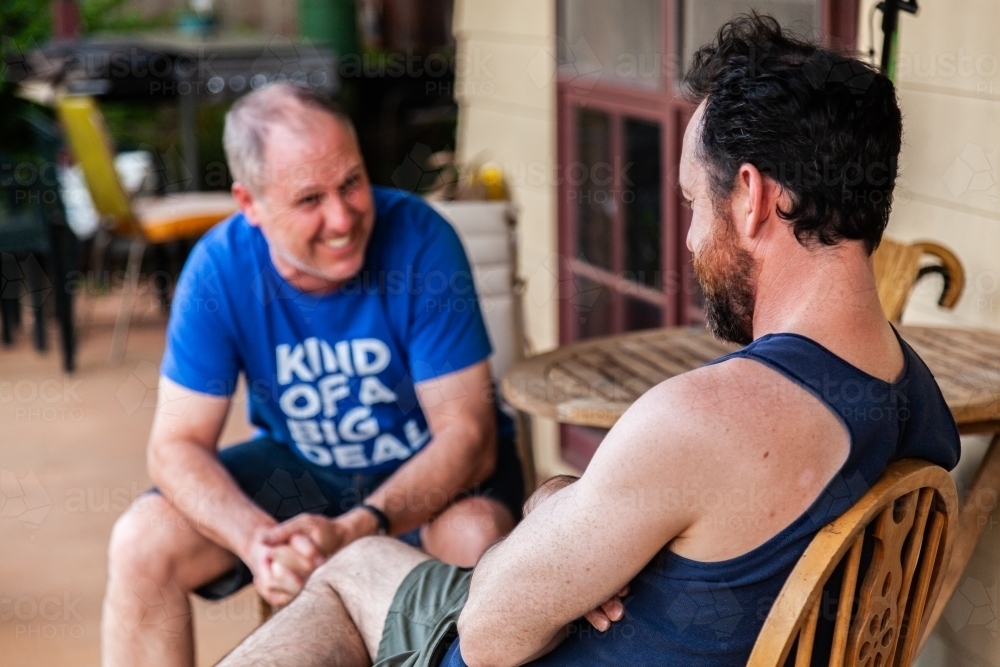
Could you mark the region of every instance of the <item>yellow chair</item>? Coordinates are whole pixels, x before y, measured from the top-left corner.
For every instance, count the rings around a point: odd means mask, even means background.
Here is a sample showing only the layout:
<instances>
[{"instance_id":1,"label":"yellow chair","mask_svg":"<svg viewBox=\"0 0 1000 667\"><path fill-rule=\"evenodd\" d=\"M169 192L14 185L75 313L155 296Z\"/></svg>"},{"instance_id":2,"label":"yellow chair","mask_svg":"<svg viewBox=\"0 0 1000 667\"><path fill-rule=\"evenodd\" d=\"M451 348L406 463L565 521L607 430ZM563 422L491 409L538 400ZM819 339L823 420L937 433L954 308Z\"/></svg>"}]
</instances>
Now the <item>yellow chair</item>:
<instances>
[{"instance_id":1,"label":"yellow chair","mask_svg":"<svg viewBox=\"0 0 1000 667\"><path fill-rule=\"evenodd\" d=\"M955 483L945 469L917 459L905 459L891 464L883 475L851 509L820 530L794 568L770 610L747 663L748 667L809 667L820 663L832 667L909 667L929 631L957 535L958 501ZM820 616L832 624L831 655L813 655ZM824 591L836 571L842 575L839 590ZM866 569L862 569L862 553L870 549L871 557ZM788 661L794 647L795 658Z\"/></svg>"},{"instance_id":2,"label":"yellow chair","mask_svg":"<svg viewBox=\"0 0 1000 667\"><path fill-rule=\"evenodd\" d=\"M899 322L916 281L931 273L940 273L944 280L944 289L939 301L940 306L951 309L956 305L964 288L964 270L959 260L948 248L932 242L902 243L884 237L873 255L874 270L880 301L888 319L894 322ZM935 263L922 266L921 262L928 256L934 259Z\"/></svg>"},{"instance_id":3,"label":"yellow chair","mask_svg":"<svg viewBox=\"0 0 1000 667\"><path fill-rule=\"evenodd\" d=\"M76 161L80 164L89 191L102 222L95 249L99 264L112 235L131 239L126 270L125 289L116 320L110 354L111 360L117 364L122 359L144 251L148 245L196 238L238 209L229 192L195 192L171 194L164 197L146 197L129 200L115 170L113 145L102 115L94 99L86 95L60 97L57 101L57 111Z\"/></svg>"}]
</instances>

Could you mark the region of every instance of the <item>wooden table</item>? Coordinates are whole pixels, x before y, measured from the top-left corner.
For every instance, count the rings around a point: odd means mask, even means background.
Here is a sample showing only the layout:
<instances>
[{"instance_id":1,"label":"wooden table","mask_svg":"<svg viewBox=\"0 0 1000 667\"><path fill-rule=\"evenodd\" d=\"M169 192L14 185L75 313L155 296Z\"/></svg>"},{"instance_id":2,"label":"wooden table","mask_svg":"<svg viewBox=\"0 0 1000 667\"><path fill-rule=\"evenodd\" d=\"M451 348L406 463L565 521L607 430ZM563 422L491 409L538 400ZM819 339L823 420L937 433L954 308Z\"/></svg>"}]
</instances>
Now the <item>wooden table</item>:
<instances>
[{"instance_id":1,"label":"wooden table","mask_svg":"<svg viewBox=\"0 0 1000 667\"><path fill-rule=\"evenodd\" d=\"M576 343L514 364L503 377L502 394L514 407L529 414L550 418L562 423L603 428L610 428L639 396L655 385L678 374L697 368L739 347L718 341L703 326L650 330ZM934 375L962 434L1000 432L1000 333L979 330L920 327L899 327L901 335L925 361Z\"/></svg>"},{"instance_id":2,"label":"wooden table","mask_svg":"<svg viewBox=\"0 0 1000 667\"><path fill-rule=\"evenodd\" d=\"M502 392L509 403L521 411L575 425L610 428L642 393L664 380L700 366L738 348L718 341L703 327L650 330L577 343L514 364L503 377ZM899 331L930 368L962 433L1000 433L1000 333L979 330L900 326ZM995 435L978 469L961 510L955 545L941 592L931 616L930 631L957 587L995 504L973 501L978 498L997 498L1000 493L1000 435Z\"/></svg>"}]
</instances>

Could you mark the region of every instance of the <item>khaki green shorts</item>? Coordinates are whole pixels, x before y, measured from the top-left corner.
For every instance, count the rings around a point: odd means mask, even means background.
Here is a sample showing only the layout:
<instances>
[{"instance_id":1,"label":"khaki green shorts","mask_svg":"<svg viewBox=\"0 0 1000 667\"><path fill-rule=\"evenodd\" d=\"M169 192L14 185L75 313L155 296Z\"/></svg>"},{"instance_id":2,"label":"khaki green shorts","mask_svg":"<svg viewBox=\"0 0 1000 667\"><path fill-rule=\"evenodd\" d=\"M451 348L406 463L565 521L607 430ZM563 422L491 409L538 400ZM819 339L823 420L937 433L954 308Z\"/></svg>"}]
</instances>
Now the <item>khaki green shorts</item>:
<instances>
[{"instance_id":1,"label":"khaki green shorts","mask_svg":"<svg viewBox=\"0 0 1000 667\"><path fill-rule=\"evenodd\" d=\"M406 577L396 592L388 613L374 667L437 667L457 635L457 620L466 602L473 569L448 565L433 559L418 564Z\"/></svg>"}]
</instances>

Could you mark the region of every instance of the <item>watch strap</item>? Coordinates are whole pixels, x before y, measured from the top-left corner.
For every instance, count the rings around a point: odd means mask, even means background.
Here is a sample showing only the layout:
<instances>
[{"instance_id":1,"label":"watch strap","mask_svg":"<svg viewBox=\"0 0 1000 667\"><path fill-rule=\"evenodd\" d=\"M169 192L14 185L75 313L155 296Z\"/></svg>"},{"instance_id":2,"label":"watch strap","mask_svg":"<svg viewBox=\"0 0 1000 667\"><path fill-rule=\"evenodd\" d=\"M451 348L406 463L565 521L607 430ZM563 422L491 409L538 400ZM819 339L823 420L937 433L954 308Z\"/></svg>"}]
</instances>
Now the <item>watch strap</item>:
<instances>
[{"instance_id":1,"label":"watch strap","mask_svg":"<svg viewBox=\"0 0 1000 667\"><path fill-rule=\"evenodd\" d=\"M378 527L378 531L380 535L389 535L390 527L389 519L383 511L372 505L365 503L359 506L373 515L376 520Z\"/></svg>"}]
</instances>

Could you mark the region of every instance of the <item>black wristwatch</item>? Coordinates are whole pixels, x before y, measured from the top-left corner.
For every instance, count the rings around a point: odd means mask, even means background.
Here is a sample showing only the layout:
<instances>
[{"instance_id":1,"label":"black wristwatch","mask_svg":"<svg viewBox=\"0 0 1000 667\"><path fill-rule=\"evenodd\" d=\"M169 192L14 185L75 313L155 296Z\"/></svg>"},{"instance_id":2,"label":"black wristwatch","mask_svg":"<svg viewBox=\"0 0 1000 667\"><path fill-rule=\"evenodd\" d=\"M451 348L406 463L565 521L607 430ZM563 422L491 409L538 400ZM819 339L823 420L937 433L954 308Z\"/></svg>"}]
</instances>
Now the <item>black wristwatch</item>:
<instances>
[{"instance_id":1,"label":"black wristwatch","mask_svg":"<svg viewBox=\"0 0 1000 667\"><path fill-rule=\"evenodd\" d=\"M385 513L375 506L368 504L361 504L360 508L366 510L373 515L377 522L379 535L385 535L389 534L390 528L389 520Z\"/></svg>"}]
</instances>

